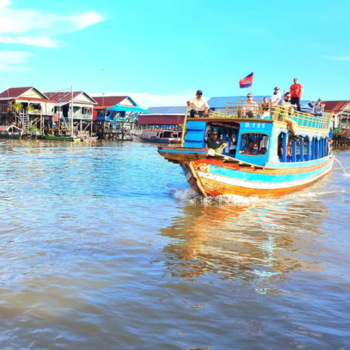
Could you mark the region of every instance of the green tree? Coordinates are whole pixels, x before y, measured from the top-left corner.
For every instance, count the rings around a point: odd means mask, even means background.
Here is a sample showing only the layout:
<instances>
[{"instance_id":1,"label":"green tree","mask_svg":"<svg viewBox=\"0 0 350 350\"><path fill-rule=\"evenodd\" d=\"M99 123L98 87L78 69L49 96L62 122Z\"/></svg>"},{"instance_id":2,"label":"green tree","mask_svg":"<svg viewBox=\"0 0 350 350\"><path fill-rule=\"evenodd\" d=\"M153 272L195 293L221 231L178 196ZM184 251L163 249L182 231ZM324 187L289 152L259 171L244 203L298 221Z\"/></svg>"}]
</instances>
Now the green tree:
<instances>
[{"instance_id":1,"label":"green tree","mask_svg":"<svg viewBox=\"0 0 350 350\"><path fill-rule=\"evenodd\" d=\"M20 102L15 102L17 103L13 103L12 106L13 110L17 112L19 112L20 108L21 110L23 106Z\"/></svg>"}]
</instances>

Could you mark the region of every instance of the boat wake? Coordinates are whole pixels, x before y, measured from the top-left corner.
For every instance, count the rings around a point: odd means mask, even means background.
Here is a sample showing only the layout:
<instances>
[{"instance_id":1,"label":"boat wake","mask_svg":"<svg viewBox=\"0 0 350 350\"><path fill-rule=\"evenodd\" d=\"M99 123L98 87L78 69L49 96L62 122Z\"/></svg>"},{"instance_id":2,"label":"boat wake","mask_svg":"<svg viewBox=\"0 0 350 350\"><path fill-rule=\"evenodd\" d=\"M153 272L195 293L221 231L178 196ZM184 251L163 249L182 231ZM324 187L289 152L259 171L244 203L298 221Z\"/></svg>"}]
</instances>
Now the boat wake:
<instances>
[{"instance_id":1,"label":"boat wake","mask_svg":"<svg viewBox=\"0 0 350 350\"><path fill-rule=\"evenodd\" d=\"M266 203L266 199L253 196L248 197L236 195L220 195L220 196L204 198L191 189L179 190L181 189L174 189L173 197L177 200L188 203L196 204L200 204L208 206L225 205L246 205L254 203L258 203L259 201L263 201Z\"/></svg>"},{"instance_id":2,"label":"boat wake","mask_svg":"<svg viewBox=\"0 0 350 350\"><path fill-rule=\"evenodd\" d=\"M349 176L349 175L346 171L347 167L346 169L341 162L335 157L334 156L334 160L337 161L341 168L339 170L343 170L345 176ZM337 170L339 169L335 169Z\"/></svg>"},{"instance_id":3,"label":"boat wake","mask_svg":"<svg viewBox=\"0 0 350 350\"><path fill-rule=\"evenodd\" d=\"M259 206L259 204L265 206L271 204L275 204L279 202L301 201L308 200L317 200L321 196L333 195L340 193L346 193L346 190L334 191L326 191L304 192L300 192L288 194L278 197L270 197L266 198L254 196L249 196L249 197L237 195L221 195L213 197L204 198L191 189L173 189L173 199L190 204L200 204L206 206L214 206L237 205L252 205ZM349 176L349 174L344 174L345 176Z\"/></svg>"}]
</instances>

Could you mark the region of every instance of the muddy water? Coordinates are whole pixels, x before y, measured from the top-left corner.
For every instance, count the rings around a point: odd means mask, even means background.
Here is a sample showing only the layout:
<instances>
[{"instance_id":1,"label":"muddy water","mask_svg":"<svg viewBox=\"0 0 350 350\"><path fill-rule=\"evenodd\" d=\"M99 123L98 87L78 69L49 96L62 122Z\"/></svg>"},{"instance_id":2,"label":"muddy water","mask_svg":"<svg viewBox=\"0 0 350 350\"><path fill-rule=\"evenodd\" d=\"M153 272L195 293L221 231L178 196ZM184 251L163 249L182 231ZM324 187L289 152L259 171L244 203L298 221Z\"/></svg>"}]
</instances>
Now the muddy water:
<instances>
[{"instance_id":1,"label":"muddy water","mask_svg":"<svg viewBox=\"0 0 350 350\"><path fill-rule=\"evenodd\" d=\"M337 157L346 169L336 163L331 174L307 189L289 196L267 200L226 196L212 200L201 200L189 189L179 166L164 161L157 153L155 145L138 143L99 143L95 145L46 142L5 141L0 143L0 240L0 343L2 349L285 349L348 349L350 345L349 264L350 152L337 153Z\"/></svg>"}]
</instances>

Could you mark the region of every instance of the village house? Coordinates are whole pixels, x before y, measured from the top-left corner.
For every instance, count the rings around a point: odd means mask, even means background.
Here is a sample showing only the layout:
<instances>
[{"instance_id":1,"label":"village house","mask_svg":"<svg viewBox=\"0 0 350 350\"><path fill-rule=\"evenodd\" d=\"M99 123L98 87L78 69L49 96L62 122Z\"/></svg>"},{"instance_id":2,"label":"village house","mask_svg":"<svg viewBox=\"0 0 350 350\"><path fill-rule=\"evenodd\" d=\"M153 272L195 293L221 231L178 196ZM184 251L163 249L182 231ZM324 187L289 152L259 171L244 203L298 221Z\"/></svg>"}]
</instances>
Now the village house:
<instances>
[{"instance_id":1,"label":"village house","mask_svg":"<svg viewBox=\"0 0 350 350\"><path fill-rule=\"evenodd\" d=\"M45 126L51 123L54 114L53 110L55 102L51 100L48 96L42 93L34 87L20 87L16 88L9 88L0 94L0 113L1 125L5 125L16 124L25 130L32 126L39 130L43 130Z\"/></svg>"},{"instance_id":2,"label":"village house","mask_svg":"<svg viewBox=\"0 0 350 350\"><path fill-rule=\"evenodd\" d=\"M344 127L349 128L350 110L350 100L341 100L337 101L322 101L325 105L324 109L326 112L330 112L333 113L334 117L334 127L337 128L341 126L341 123Z\"/></svg>"},{"instance_id":3,"label":"village house","mask_svg":"<svg viewBox=\"0 0 350 350\"><path fill-rule=\"evenodd\" d=\"M67 92L48 92L44 94L54 101L55 101L54 110L55 113L53 121L58 127L57 129L61 131L68 131L78 133L91 133L93 120L93 109L97 102L89 95L83 91ZM73 105L73 117L71 120L71 111Z\"/></svg>"},{"instance_id":4,"label":"village house","mask_svg":"<svg viewBox=\"0 0 350 350\"><path fill-rule=\"evenodd\" d=\"M129 96L118 96L116 95L112 96L108 96L101 95L97 96L92 96L97 103L94 107L93 117L95 124L99 125L104 129L108 128L115 129L122 128L133 129L138 122L139 117L140 113L149 113L147 110L143 109Z\"/></svg>"}]
</instances>

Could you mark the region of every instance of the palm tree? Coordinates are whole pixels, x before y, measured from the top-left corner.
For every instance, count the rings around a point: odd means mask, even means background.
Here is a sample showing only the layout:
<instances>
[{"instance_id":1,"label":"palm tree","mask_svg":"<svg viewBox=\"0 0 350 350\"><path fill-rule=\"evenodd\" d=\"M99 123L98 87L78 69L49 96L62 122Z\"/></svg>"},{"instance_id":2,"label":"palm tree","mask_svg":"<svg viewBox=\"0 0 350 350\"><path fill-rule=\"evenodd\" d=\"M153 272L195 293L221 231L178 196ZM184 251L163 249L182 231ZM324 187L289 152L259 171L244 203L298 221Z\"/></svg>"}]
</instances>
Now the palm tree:
<instances>
[{"instance_id":1,"label":"palm tree","mask_svg":"<svg viewBox=\"0 0 350 350\"><path fill-rule=\"evenodd\" d=\"M27 112L30 113L34 111L34 107L30 105L28 105L27 108Z\"/></svg>"},{"instance_id":2,"label":"palm tree","mask_svg":"<svg viewBox=\"0 0 350 350\"><path fill-rule=\"evenodd\" d=\"M13 110L15 110L17 112L21 111L19 110L22 109L23 105L19 102L15 102L17 103L13 103L12 106Z\"/></svg>"}]
</instances>

